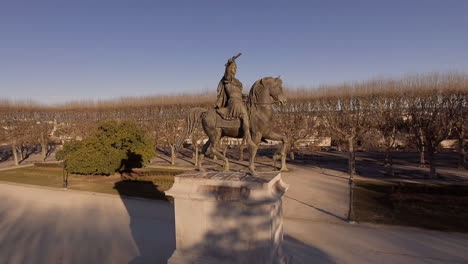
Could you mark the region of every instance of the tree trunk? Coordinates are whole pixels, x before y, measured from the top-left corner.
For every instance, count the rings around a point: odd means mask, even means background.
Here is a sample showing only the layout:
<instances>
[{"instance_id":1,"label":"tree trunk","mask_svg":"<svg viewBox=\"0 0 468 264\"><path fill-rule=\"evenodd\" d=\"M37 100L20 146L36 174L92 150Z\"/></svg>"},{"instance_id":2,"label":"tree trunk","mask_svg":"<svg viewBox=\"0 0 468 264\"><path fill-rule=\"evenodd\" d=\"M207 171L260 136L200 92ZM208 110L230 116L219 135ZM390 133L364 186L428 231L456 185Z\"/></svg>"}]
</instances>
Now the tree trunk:
<instances>
[{"instance_id":1,"label":"tree trunk","mask_svg":"<svg viewBox=\"0 0 468 264\"><path fill-rule=\"evenodd\" d=\"M41 153L43 161L45 161L47 158L47 145L43 145L41 146L42 150Z\"/></svg>"},{"instance_id":2,"label":"tree trunk","mask_svg":"<svg viewBox=\"0 0 468 264\"><path fill-rule=\"evenodd\" d=\"M171 165L175 165L176 154L175 153L175 145L170 144L172 145L170 145L171 151Z\"/></svg>"},{"instance_id":3,"label":"tree trunk","mask_svg":"<svg viewBox=\"0 0 468 264\"><path fill-rule=\"evenodd\" d=\"M16 142L13 142L12 145L12 153L14 157L14 162L15 166L18 166L19 164L17 151Z\"/></svg>"},{"instance_id":4,"label":"tree trunk","mask_svg":"<svg viewBox=\"0 0 468 264\"><path fill-rule=\"evenodd\" d=\"M24 150L22 146L17 147L19 146L16 147L16 148L19 154L20 162L24 160Z\"/></svg>"},{"instance_id":5,"label":"tree trunk","mask_svg":"<svg viewBox=\"0 0 468 264\"><path fill-rule=\"evenodd\" d=\"M350 191L349 194L349 205L348 218L348 222L353 222L355 217L354 216L354 208L353 204L354 194L354 176L352 175L350 175L349 180L349 187Z\"/></svg>"},{"instance_id":6,"label":"tree trunk","mask_svg":"<svg viewBox=\"0 0 468 264\"><path fill-rule=\"evenodd\" d=\"M434 162L435 160L435 148L431 145L429 145L428 148L428 152L429 170L429 177L430 179L434 179L437 178L436 169Z\"/></svg>"},{"instance_id":7,"label":"tree trunk","mask_svg":"<svg viewBox=\"0 0 468 264\"><path fill-rule=\"evenodd\" d=\"M390 155L388 147L385 151L384 156L384 165L385 167L389 166L389 153Z\"/></svg>"},{"instance_id":8,"label":"tree trunk","mask_svg":"<svg viewBox=\"0 0 468 264\"><path fill-rule=\"evenodd\" d=\"M387 167L387 172L390 176L394 176L393 163L393 158L391 148L387 148L385 152L385 157L384 166Z\"/></svg>"},{"instance_id":9,"label":"tree trunk","mask_svg":"<svg viewBox=\"0 0 468 264\"><path fill-rule=\"evenodd\" d=\"M349 153L348 164L348 172L351 176L352 175L356 174L356 167L355 158L354 141L354 137L352 137L348 139L348 149Z\"/></svg>"},{"instance_id":10,"label":"tree trunk","mask_svg":"<svg viewBox=\"0 0 468 264\"><path fill-rule=\"evenodd\" d=\"M198 144L195 144L195 166L199 165L198 164L199 154L199 148Z\"/></svg>"},{"instance_id":11,"label":"tree trunk","mask_svg":"<svg viewBox=\"0 0 468 264\"><path fill-rule=\"evenodd\" d=\"M459 157L458 168L462 169L465 168L465 154L466 156L464 145L464 128L463 126L459 134L458 141L458 151Z\"/></svg>"},{"instance_id":12,"label":"tree trunk","mask_svg":"<svg viewBox=\"0 0 468 264\"><path fill-rule=\"evenodd\" d=\"M424 155L425 149L424 142L424 138L422 134L422 130L420 128L420 136L419 140L420 144L419 148L420 156L420 167L425 167L425 159Z\"/></svg>"},{"instance_id":13,"label":"tree trunk","mask_svg":"<svg viewBox=\"0 0 468 264\"><path fill-rule=\"evenodd\" d=\"M43 133L41 133L41 152L43 160L45 161L47 157L47 140L45 138Z\"/></svg>"},{"instance_id":14,"label":"tree trunk","mask_svg":"<svg viewBox=\"0 0 468 264\"><path fill-rule=\"evenodd\" d=\"M294 151L290 151L290 158L291 160L295 160L295 155Z\"/></svg>"},{"instance_id":15,"label":"tree trunk","mask_svg":"<svg viewBox=\"0 0 468 264\"><path fill-rule=\"evenodd\" d=\"M390 149L389 153L390 171L390 175L393 176L394 176L393 160L393 157L391 149Z\"/></svg>"},{"instance_id":16,"label":"tree trunk","mask_svg":"<svg viewBox=\"0 0 468 264\"><path fill-rule=\"evenodd\" d=\"M420 153L420 167L425 167L425 147L423 146L421 146L419 151Z\"/></svg>"},{"instance_id":17,"label":"tree trunk","mask_svg":"<svg viewBox=\"0 0 468 264\"><path fill-rule=\"evenodd\" d=\"M350 188L349 197L349 204L348 221L353 223L354 219L354 208L353 204L354 192L354 176L356 173L355 155L354 144L354 137L350 137L348 140L348 145L349 157L348 162L349 184L349 190Z\"/></svg>"}]
</instances>

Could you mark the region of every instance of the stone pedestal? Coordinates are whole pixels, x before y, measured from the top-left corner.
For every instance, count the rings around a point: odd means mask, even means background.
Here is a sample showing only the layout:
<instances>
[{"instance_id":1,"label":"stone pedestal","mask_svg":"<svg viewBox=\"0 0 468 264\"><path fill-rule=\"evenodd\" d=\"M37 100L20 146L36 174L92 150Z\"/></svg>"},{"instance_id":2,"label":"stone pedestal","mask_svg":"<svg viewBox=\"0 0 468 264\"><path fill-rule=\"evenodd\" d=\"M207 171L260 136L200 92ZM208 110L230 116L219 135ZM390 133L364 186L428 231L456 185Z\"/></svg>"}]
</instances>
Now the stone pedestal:
<instances>
[{"instance_id":1,"label":"stone pedestal","mask_svg":"<svg viewBox=\"0 0 468 264\"><path fill-rule=\"evenodd\" d=\"M281 175L277 172L259 173L255 176L241 172L189 172L176 176L174 186L165 193L174 197L175 208L176 250L168 261L169 264L190 263L228 263L257 264L286 263L281 244L283 239L282 226L282 205L281 198L288 187L281 179Z\"/></svg>"}]
</instances>

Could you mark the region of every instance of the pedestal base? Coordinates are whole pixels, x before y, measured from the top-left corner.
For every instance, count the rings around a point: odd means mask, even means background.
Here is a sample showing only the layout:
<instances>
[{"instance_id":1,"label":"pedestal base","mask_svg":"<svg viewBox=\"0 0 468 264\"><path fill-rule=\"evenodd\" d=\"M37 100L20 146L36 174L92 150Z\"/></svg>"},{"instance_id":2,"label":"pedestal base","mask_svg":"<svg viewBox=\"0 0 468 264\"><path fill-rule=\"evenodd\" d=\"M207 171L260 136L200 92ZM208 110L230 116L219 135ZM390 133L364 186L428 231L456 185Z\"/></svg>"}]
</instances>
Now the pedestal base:
<instances>
[{"instance_id":1,"label":"pedestal base","mask_svg":"<svg viewBox=\"0 0 468 264\"><path fill-rule=\"evenodd\" d=\"M175 177L175 184L166 194L174 197L175 207L176 235L176 250L168 262L169 264L196 263L239 263L246 264L253 263L257 264L268 263L286 263L281 244L283 239L282 226L282 208L281 197L287 189L287 185L283 183L279 173L260 173L254 177L247 173L233 172L211 172L207 173L189 172Z\"/></svg>"}]
</instances>

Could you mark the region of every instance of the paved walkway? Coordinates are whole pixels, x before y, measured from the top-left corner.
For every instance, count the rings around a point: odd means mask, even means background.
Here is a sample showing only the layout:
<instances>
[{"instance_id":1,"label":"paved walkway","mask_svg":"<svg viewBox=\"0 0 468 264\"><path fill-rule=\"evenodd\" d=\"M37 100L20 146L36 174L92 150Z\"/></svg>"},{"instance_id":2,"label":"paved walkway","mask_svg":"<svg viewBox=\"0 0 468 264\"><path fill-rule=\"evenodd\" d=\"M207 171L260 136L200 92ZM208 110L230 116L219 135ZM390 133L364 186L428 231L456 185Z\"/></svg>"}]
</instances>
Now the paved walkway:
<instances>
[{"instance_id":1,"label":"paved walkway","mask_svg":"<svg viewBox=\"0 0 468 264\"><path fill-rule=\"evenodd\" d=\"M13 166L5 167L0 167L0 171L4 171L9 170L21 168L30 167L34 166L34 164L26 164L24 165Z\"/></svg>"},{"instance_id":2,"label":"paved walkway","mask_svg":"<svg viewBox=\"0 0 468 264\"><path fill-rule=\"evenodd\" d=\"M32 166L37 162L44 162L44 161L41 154L39 153L35 153L37 154L32 154L27 158L21 162L18 166L15 166L14 162L13 157L10 157L6 160L2 160L1 157L0 158L0 170L6 170L24 167L31 166ZM55 152L53 152L47 157L46 162L54 162L56 161L55 156ZM5 146L1 146L0 148L0 157L2 154L2 151L5 151Z\"/></svg>"},{"instance_id":3,"label":"paved walkway","mask_svg":"<svg viewBox=\"0 0 468 264\"><path fill-rule=\"evenodd\" d=\"M136 199L123 199L118 196L95 194L77 191L19 186L21 185L0 184L0 264L9 263L165 263L175 248L174 233L173 205L165 202ZM284 199L285 233L285 246L288 253L293 256L293 263L468 263L468 234L438 232L414 228L355 224L349 224L341 220L346 217L348 197L346 178L338 172L320 170L316 168L291 166L292 171L283 175L284 180L291 185Z\"/></svg>"}]
</instances>

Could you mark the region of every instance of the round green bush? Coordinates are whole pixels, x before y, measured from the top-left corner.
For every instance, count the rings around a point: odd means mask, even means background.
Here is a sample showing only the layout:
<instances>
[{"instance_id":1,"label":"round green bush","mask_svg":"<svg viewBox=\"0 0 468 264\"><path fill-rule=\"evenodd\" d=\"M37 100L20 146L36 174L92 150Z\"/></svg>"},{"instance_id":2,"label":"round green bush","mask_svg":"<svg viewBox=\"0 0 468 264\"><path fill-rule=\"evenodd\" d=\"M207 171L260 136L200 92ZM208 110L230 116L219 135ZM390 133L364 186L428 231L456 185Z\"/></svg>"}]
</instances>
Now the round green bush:
<instances>
[{"instance_id":1,"label":"round green bush","mask_svg":"<svg viewBox=\"0 0 468 264\"><path fill-rule=\"evenodd\" d=\"M93 135L81 141L72 141L65 144L63 149L56 154L57 160L63 160L68 171L72 173L83 174L96 174L109 175L119 171L129 171L135 168L140 168L149 162L151 158L156 155L153 144L145 135L144 131L136 126L135 122L129 121L120 122L114 121L103 121L99 126Z\"/></svg>"}]
</instances>

